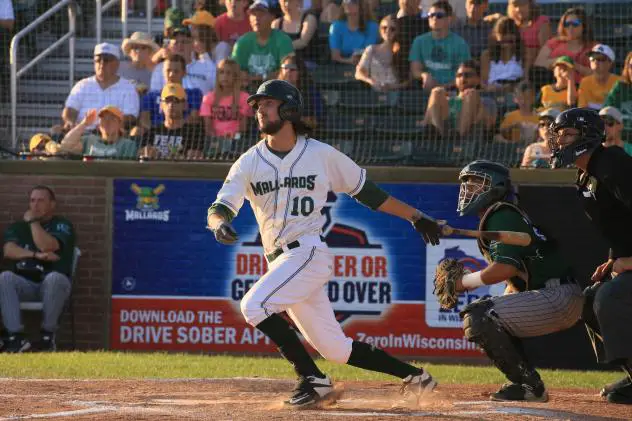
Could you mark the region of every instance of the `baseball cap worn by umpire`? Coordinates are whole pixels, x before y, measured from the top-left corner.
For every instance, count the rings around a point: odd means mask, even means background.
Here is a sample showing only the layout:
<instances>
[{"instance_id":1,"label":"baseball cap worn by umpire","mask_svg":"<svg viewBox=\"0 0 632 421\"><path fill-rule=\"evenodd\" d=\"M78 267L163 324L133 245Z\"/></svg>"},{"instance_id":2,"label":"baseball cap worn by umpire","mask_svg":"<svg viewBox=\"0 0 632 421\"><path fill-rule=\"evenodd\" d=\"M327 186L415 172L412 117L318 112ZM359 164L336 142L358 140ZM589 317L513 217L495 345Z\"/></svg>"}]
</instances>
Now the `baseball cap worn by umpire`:
<instances>
[{"instance_id":1,"label":"baseball cap worn by umpire","mask_svg":"<svg viewBox=\"0 0 632 421\"><path fill-rule=\"evenodd\" d=\"M269 80L260 85L255 94L250 96L247 101L251 107L255 108L258 101L263 98L271 98L281 101L279 108L279 117L284 120L295 122L299 122L303 111L303 99L298 89L288 82L283 80L276 79Z\"/></svg>"}]
</instances>

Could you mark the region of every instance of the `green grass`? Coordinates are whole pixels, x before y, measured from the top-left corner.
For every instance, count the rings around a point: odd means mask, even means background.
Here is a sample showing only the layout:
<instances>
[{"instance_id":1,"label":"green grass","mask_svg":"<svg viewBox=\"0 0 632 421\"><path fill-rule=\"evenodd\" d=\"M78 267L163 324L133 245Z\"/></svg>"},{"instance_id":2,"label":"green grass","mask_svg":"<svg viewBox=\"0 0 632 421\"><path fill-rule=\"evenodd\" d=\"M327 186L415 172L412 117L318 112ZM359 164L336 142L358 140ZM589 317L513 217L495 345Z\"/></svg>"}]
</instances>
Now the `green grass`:
<instances>
[{"instance_id":1,"label":"green grass","mask_svg":"<svg viewBox=\"0 0 632 421\"><path fill-rule=\"evenodd\" d=\"M135 378L201 378L242 377L293 378L294 374L289 364L280 358L264 357L213 356L182 354L156 353L96 352L86 353L72 352L73 353L31 354L0 354L0 377L23 378L67 378L71 379L94 378L106 379ZM505 379L498 370L492 367L434 364L423 364L442 384L460 383L479 384L492 384L503 383ZM541 370L541 374L548 387L598 388L621 377L622 372L587 372L560 370ZM347 366L327 362L319 359L318 363L321 369L337 380L370 380L393 381L392 377Z\"/></svg>"}]
</instances>

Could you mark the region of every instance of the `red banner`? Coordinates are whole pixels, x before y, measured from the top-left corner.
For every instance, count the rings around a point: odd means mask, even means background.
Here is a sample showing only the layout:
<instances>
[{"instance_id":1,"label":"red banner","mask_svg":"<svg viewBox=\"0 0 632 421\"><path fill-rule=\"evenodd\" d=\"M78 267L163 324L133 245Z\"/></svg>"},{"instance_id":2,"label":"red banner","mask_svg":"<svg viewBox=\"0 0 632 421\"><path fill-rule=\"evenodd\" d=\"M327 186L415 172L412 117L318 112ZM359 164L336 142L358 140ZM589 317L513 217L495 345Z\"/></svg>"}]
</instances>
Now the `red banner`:
<instances>
[{"instance_id":1,"label":"red banner","mask_svg":"<svg viewBox=\"0 0 632 421\"><path fill-rule=\"evenodd\" d=\"M276 353L276 347L259 331L245 322L236 303L228 299L187 299L151 297L145 298L128 298L112 297L111 349L144 350L194 351ZM405 356L482 357L475 346L464 338L461 329L429 327L424 321L425 305L416 303L395 303L379 316L353 316L342 323L344 331L353 339L369 343L397 355Z\"/></svg>"}]
</instances>

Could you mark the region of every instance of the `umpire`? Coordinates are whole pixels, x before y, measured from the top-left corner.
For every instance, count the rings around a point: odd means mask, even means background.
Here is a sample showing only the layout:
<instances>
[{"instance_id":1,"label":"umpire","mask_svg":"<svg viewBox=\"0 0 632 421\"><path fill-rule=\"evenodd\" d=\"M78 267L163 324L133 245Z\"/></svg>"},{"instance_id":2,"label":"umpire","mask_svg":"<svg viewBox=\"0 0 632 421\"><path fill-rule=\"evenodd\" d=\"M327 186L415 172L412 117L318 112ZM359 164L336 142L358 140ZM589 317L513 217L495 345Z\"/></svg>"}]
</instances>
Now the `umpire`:
<instances>
[{"instance_id":1,"label":"umpire","mask_svg":"<svg viewBox=\"0 0 632 421\"><path fill-rule=\"evenodd\" d=\"M632 158L620 147L604 148L601 143L605 141L605 125L596 111L585 108L574 108L561 113L551 125L549 142L552 153L552 168L561 168L574 164L578 169L577 180L578 194L588 217L601 232L611 246L608 260L597 268L591 279L595 284L585 290L587 298L583 316L599 361L619 365L627 375L624 379L604 387L601 393L611 403L632 404L632 316L632 219Z\"/></svg>"}]
</instances>

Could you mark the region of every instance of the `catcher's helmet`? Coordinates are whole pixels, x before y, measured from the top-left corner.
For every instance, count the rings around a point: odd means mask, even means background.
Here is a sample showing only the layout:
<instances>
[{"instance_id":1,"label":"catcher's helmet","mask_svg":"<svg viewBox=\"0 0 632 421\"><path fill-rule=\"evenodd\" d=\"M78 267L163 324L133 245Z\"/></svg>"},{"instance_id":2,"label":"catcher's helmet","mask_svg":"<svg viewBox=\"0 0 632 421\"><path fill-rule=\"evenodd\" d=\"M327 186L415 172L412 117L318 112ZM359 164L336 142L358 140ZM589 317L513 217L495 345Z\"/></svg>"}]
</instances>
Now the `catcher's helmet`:
<instances>
[{"instance_id":1,"label":"catcher's helmet","mask_svg":"<svg viewBox=\"0 0 632 421\"><path fill-rule=\"evenodd\" d=\"M262 98L271 98L283 101L279 107L279 117L283 120L294 122L300 121L303 109L303 100L299 90L287 81L275 79L276 80L269 80L260 85L255 94L248 97L247 102L251 107L255 107L258 100Z\"/></svg>"},{"instance_id":2,"label":"catcher's helmet","mask_svg":"<svg viewBox=\"0 0 632 421\"><path fill-rule=\"evenodd\" d=\"M587 108L574 108L562 112L555 120L550 127L549 146L552 153L551 168L560 168L573 164L578 157L595 149L605 140L605 126L597 111ZM577 129L579 133L575 141L563 146L558 144L558 131L564 128L572 128Z\"/></svg>"},{"instance_id":3,"label":"catcher's helmet","mask_svg":"<svg viewBox=\"0 0 632 421\"><path fill-rule=\"evenodd\" d=\"M487 160L475 160L464 167L459 174L459 179L461 182L457 210L461 216L469 215L487 207L497 201L504 199L511 190L511 185L510 174L508 168L501 164ZM475 185L467 182L473 177L477 177L480 181L480 185Z\"/></svg>"}]
</instances>

